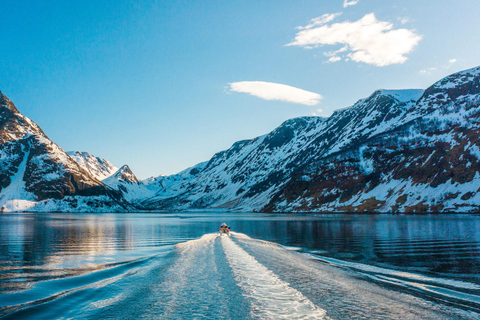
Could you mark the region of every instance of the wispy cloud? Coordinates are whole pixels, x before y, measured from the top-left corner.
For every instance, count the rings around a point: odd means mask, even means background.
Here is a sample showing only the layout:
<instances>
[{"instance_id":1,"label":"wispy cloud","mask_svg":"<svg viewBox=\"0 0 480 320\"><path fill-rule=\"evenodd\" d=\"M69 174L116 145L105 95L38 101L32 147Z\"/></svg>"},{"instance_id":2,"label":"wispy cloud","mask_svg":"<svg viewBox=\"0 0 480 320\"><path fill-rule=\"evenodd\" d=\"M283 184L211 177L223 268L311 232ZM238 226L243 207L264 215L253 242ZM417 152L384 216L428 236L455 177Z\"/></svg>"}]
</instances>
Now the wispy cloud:
<instances>
[{"instance_id":1,"label":"wispy cloud","mask_svg":"<svg viewBox=\"0 0 480 320\"><path fill-rule=\"evenodd\" d=\"M310 20L310 23L306 26L299 26L295 28L301 30L305 29L309 29L316 26L323 25L333 20L337 17L343 13L334 13L332 14L325 14L321 16Z\"/></svg>"},{"instance_id":2,"label":"wispy cloud","mask_svg":"<svg viewBox=\"0 0 480 320\"><path fill-rule=\"evenodd\" d=\"M254 96L267 100L275 100L307 105L312 106L318 104L323 97L319 94L311 92L305 90L282 84L259 81L243 81L239 82L229 83L229 90L235 92L247 93Z\"/></svg>"},{"instance_id":3,"label":"wispy cloud","mask_svg":"<svg viewBox=\"0 0 480 320\"><path fill-rule=\"evenodd\" d=\"M419 71L420 74L431 74L431 73L436 71L438 69L435 67L429 67L431 68L426 68Z\"/></svg>"},{"instance_id":4,"label":"wispy cloud","mask_svg":"<svg viewBox=\"0 0 480 320\"><path fill-rule=\"evenodd\" d=\"M328 61L332 62L350 59L357 62L361 62L378 66L384 66L403 63L408 59L405 55L411 52L419 42L422 37L407 29L394 29L392 23L385 21L376 20L375 14L371 13L354 22L347 21L328 25L324 23L320 26L314 23L315 20L321 21L325 21L325 15L311 20L310 24L304 27L296 28L301 30L296 35L294 40L285 46L300 46L306 48L313 48L325 45L343 45L343 49L324 53L329 57ZM338 16L338 13L333 18L327 21L328 23Z\"/></svg>"},{"instance_id":5,"label":"wispy cloud","mask_svg":"<svg viewBox=\"0 0 480 320\"><path fill-rule=\"evenodd\" d=\"M358 0L344 0L343 7L346 8L346 7L355 5L360 1Z\"/></svg>"},{"instance_id":6,"label":"wispy cloud","mask_svg":"<svg viewBox=\"0 0 480 320\"><path fill-rule=\"evenodd\" d=\"M440 69L441 70L447 70L451 68L453 64L455 64L457 60L458 59L453 58L451 59L449 59L448 64L443 65L439 67L431 67L423 69L420 70L419 73L428 75Z\"/></svg>"},{"instance_id":7,"label":"wispy cloud","mask_svg":"<svg viewBox=\"0 0 480 320\"><path fill-rule=\"evenodd\" d=\"M397 20L403 25L411 21L410 20L410 19L406 17L402 17L404 18L398 18Z\"/></svg>"}]
</instances>

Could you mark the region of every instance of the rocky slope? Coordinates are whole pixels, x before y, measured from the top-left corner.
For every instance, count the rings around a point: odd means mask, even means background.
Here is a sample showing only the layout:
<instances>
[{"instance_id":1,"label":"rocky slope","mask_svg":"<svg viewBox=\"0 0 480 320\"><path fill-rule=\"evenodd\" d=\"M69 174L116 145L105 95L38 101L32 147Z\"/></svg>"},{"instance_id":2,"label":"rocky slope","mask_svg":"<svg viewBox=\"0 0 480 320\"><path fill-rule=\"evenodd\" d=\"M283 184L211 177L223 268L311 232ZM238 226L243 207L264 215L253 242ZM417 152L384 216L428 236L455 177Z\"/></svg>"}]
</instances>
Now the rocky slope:
<instances>
[{"instance_id":1,"label":"rocky slope","mask_svg":"<svg viewBox=\"0 0 480 320\"><path fill-rule=\"evenodd\" d=\"M155 196L142 201L144 205L165 209L219 208L246 211L366 211L391 212L476 211L480 206L480 195L476 195L480 186L479 159L479 67L445 77L426 90L379 90L349 108L336 111L330 118L306 117L289 120L267 135L250 140L237 142L228 150L218 153L207 163L200 164L177 175L153 179L159 188Z\"/></svg>"},{"instance_id":2,"label":"rocky slope","mask_svg":"<svg viewBox=\"0 0 480 320\"><path fill-rule=\"evenodd\" d=\"M85 170L92 176L97 179L101 181L111 176L116 173L119 169L112 164L108 161L102 158L93 156L93 155L87 152L71 151L66 153L74 160Z\"/></svg>"},{"instance_id":3,"label":"rocky slope","mask_svg":"<svg viewBox=\"0 0 480 320\"><path fill-rule=\"evenodd\" d=\"M155 197L148 199L143 203L165 209L205 208L209 207L242 210L257 210L266 206L274 195L289 182L294 172L307 163L321 158L337 151L347 149L372 136L392 129L422 94L423 90L400 90L398 91L378 91L368 98L360 100L350 108L335 112L330 118L312 117L305 117L288 120L269 134L250 140L237 142L228 150L218 153L207 163L203 163L177 175L169 177L160 177L161 184Z\"/></svg>"},{"instance_id":4,"label":"rocky slope","mask_svg":"<svg viewBox=\"0 0 480 320\"><path fill-rule=\"evenodd\" d=\"M332 211L427 212L471 212L480 210L480 67L446 77L426 90L422 96L400 120L398 125L393 129L365 140L354 147L347 150L338 152L309 163L298 170L286 186L282 188L263 210L268 211L301 211L305 210Z\"/></svg>"},{"instance_id":5,"label":"rocky slope","mask_svg":"<svg viewBox=\"0 0 480 320\"><path fill-rule=\"evenodd\" d=\"M124 165L114 174L108 178L102 181L105 185L122 195L125 200L136 205L137 209L152 209L152 207L144 206L140 204L141 199L149 198L153 196L157 190L149 185L139 181L135 175L127 165Z\"/></svg>"},{"instance_id":6,"label":"rocky slope","mask_svg":"<svg viewBox=\"0 0 480 320\"><path fill-rule=\"evenodd\" d=\"M474 212L480 209L480 66L446 77L425 90L379 90L348 108L336 111L330 118L304 117L288 120L268 134L253 139L236 142L227 150L217 153L209 160L172 176L161 176L139 181L127 165L118 169L105 160L86 153L75 152L68 155L46 137L37 125L20 114L9 100L2 95L0 102L0 204L7 204L14 209L13 201L23 201L43 210L62 210L66 199L77 199L76 206L86 210L96 207L112 211L133 206L137 209L164 210L214 209L239 211L292 212L296 211L307 212ZM88 202L91 198L96 198L97 203Z\"/></svg>"},{"instance_id":7,"label":"rocky slope","mask_svg":"<svg viewBox=\"0 0 480 320\"><path fill-rule=\"evenodd\" d=\"M20 113L12 102L0 92L0 207L2 211L34 210L86 211L107 210L116 209L120 210L124 207L118 203L119 195L112 192L108 189L97 179L83 169L59 147L49 139L35 123Z\"/></svg>"}]
</instances>

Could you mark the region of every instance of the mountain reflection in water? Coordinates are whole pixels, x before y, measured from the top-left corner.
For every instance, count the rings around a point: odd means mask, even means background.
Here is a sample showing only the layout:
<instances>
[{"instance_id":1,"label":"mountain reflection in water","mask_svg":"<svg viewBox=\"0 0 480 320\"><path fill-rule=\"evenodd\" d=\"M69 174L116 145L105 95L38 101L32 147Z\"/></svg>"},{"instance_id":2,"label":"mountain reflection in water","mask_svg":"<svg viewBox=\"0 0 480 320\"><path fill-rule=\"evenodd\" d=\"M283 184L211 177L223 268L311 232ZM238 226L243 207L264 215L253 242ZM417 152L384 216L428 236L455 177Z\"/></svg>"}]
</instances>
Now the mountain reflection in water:
<instances>
[{"instance_id":1,"label":"mountain reflection in water","mask_svg":"<svg viewBox=\"0 0 480 320\"><path fill-rule=\"evenodd\" d=\"M465 309L477 311L477 297L480 269L480 217L473 215L354 215L341 214L309 215L198 213L154 214L53 214L5 214L0 216L0 316L17 315L18 311L32 317L45 313L41 306L62 296L93 287L99 288L143 272L167 269L179 262L174 257L176 250L174 246L216 232L221 222L226 222L236 234L231 243L212 238L211 246L194 253L197 261L202 254L232 250L251 260L251 268L279 271L275 276L262 271L268 279L282 278L293 285L298 281L298 287L286 290L293 293L301 289L301 281L291 276L288 270L281 271L284 265L276 262L276 255L266 259L265 248L239 236L243 234L251 238L281 244L289 251L305 253L305 267L309 256L324 264L364 271L363 278L402 286L418 295L417 290L436 277L444 279L435 284L431 299L438 297L438 292L453 289L443 300L456 301ZM124 292L120 289L116 296L105 299L82 298L90 305L114 304ZM220 260L216 264L224 278L230 269ZM232 266L234 271L247 274L241 267ZM368 266L384 268L379 271L368 271ZM385 276L390 274L390 270L397 272L386 282ZM233 258L227 261L233 264L243 261ZM311 303L322 304L310 296ZM248 299L234 304L248 303ZM404 278L399 272L407 272ZM412 282L415 277L419 278L418 282ZM318 314L323 309L315 309ZM236 314L242 318L246 314ZM463 282L471 285L463 286Z\"/></svg>"}]
</instances>

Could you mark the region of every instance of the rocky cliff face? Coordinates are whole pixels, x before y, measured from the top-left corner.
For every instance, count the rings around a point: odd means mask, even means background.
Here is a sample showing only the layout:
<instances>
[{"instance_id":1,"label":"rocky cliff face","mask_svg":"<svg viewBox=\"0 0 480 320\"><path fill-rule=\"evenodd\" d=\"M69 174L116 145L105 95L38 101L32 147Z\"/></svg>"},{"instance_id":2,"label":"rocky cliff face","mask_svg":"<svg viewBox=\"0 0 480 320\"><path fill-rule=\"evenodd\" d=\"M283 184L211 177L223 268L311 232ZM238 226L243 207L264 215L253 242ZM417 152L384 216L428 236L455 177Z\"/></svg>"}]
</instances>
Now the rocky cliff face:
<instances>
[{"instance_id":1,"label":"rocky cliff face","mask_svg":"<svg viewBox=\"0 0 480 320\"><path fill-rule=\"evenodd\" d=\"M93 155L87 152L71 151L66 153L74 160L85 170L92 176L97 179L101 181L111 176L116 173L119 169L112 164L108 161L102 158L93 156Z\"/></svg>"},{"instance_id":2,"label":"rocky cliff face","mask_svg":"<svg viewBox=\"0 0 480 320\"><path fill-rule=\"evenodd\" d=\"M479 211L480 203L480 67L449 76L428 88L415 104L402 116L397 126L385 132L363 140L348 150L342 150L310 162L297 171L287 185L278 192L263 211L358 211L395 212L464 212Z\"/></svg>"},{"instance_id":3,"label":"rocky cliff face","mask_svg":"<svg viewBox=\"0 0 480 320\"><path fill-rule=\"evenodd\" d=\"M70 156L49 140L37 125L22 115L5 96L0 95L0 204L7 204L9 208L20 207L19 200L38 210L61 210L67 202L69 208L75 207L93 211L97 208L115 212L131 205L139 209L168 210L203 209L221 209L241 211L290 212L296 211L315 212L471 212L480 210L480 67L453 74L441 80L425 90L379 90L348 108L334 112L330 118L304 117L288 120L268 134L254 139L236 142L227 150L217 153L208 161L187 169L175 175L154 177L139 182L127 165L117 170L106 160L84 153L75 152Z\"/></svg>"},{"instance_id":4,"label":"rocky cliff face","mask_svg":"<svg viewBox=\"0 0 480 320\"><path fill-rule=\"evenodd\" d=\"M426 90L379 90L349 108L336 111L330 118L306 117L289 120L267 135L250 140L237 142L228 150L218 153L207 163L170 177L161 177L162 185L154 197L144 200L145 204L164 209L225 208L234 210L291 211L354 211L399 212L474 211L480 209L480 197L477 193L480 185L479 160L479 86L480 76L479 67L445 77Z\"/></svg>"},{"instance_id":5,"label":"rocky cliff face","mask_svg":"<svg viewBox=\"0 0 480 320\"><path fill-rule=\"evenodd\" d=\"M155 195L156 188L152 189L147 185L138 181L137 177L135 175L127 165L124 165L114 174L108 178L102 181L106 186L122 195L123 198L129 202L135 204L138 209L151 209L151 206L144 206L139 202L143 199L149 198Z\"/></svg>"},{"instance_id":6,"label":"rocky cliff face","mask_svg":"<svg viewBox=\"0 0 480 320\"><path fill-rule=\"evenodd\" d=\"M257 210L268 205L273 196L288 183L297 170L310 162L327 156L340 150L346 150L371 137L392 129L423 93L423 90L409 90L387 91L376 91L369 98L360 100L350 108L335 112L330 118L312 117L305 117L288 120L269 134L250 140L237 142L229 149L215 155L208 163L193 168L194 172L185 180L185 171L178 176L162 178L162 181L175 180L161 188L157 195L144 202L159 208L206 208L211 207L242 210Z\"/></svg>"},{"instance_id":7,"label":"rocky cliff face","mask_svg":"<svg viewBox=\"0 0 480 320\"><path fill-rule=\"evenodd\" d=\"M92 197L92 210L101 207L118 207L115 197L102 183L83 169L59 147L49 139L39 127L33 121L22 115L8 98L0 93L0 207L4 210L21 210L25 208L31 210L38 206L46 205L45 201L53 199L65 199L65 210L76 210L78 202L74 197L78 196L85 197Z\"/></svg>"}]
</instances>

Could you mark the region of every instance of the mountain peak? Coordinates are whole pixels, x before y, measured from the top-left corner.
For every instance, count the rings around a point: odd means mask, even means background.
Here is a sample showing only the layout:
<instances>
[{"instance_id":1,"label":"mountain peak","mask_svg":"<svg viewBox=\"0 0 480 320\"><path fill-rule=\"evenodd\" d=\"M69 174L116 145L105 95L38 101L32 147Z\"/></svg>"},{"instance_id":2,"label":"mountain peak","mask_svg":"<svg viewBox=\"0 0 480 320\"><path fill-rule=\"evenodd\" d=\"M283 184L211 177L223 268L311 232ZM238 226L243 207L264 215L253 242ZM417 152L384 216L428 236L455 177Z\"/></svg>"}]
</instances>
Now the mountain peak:
<instances>
[{"instance_id":1,"label":"mountain peak","mask_svg":"<svg viewBox=\"0 0 480 320\"><path fill-rule=\"evenodd\" d=\"M3 143L23 138L30 134L41 136L47 138L38 125L31 120L20 113L11 100L0 92L0 144Z\"/></svg>"},{"instance_id":2,"label":"mountain peak","mask_svg":"<svg viewBox=\"0 0 480 320\"><path fill-rule=\"evenodd\" d=\"M473 68L454 73L438 81L431 86L428 90L432 91L442 89L451 89L461 87L467 84L474 82L478 84L480 77L480 66ZM478 86L477 89L478 91ZM471 89L473 88L468 88Z\"/></svg>"},{"instance_id":3,"label":"mountain peak","mask_svg":"<svg viewBox=\"0 0 480 320\"><path fill-rule=\"evenodd\" d=\"M124 165L112 176L114 177L118 180L120 180L126 182L138 184L139 182L135 175L129 167L128 165Z\"/></svg>"},{"instance_id":4,"label":"mountain peak","mask_svg":"<svg viewBox=\"0 0 480 320\"><path fill-rule=\"evenodd\" d=\"M99 180L103 180L111 176L117 172L118 168L105 159L95 156L87 152L79 151L70 151L66 153L76 161L79 165L93 176Z\"/></svg>"},{"instance_id":5,"label":"mountain peak","mask_svg":"<svg viewBox=\"0 0 480 320\"><path fill-rule=\"evenodd\" d=\"M19 112L11 100L0 91L0 108L4 107L8 109L15 114Z\"/></svg>"},{"instance_id":6,"label":"mountain peak","mask_svg":"<svg viewBox=\"0 0 480 320\"><path fill-rule=\"evenodd\" d=\"M390 96L401 102L407 102L412 101L416 102L420 99L424 92L424 90L420 89L382 89L375 92L384 96Z\"/></svg>"},{"instance_id":7,"label":"mountain peak","mask_svg":"<svg viewBox=\"0 0 480 320\"><path fill-rule=\"evenodd\" d=\"M62 207L71 210L81 210L77 201L91 197L106 205L113 204L114 200L110 197L111 192L102 184L87 173L57 145L48 138L37 124L20 113L12 102L1 92L0 95L0 200L9 202L14 210L23 210L27 208L31 210L42 210L47 203L69 199L62 203Z\"/></svg>"},{"instance_id":8,"label":"mountain peak","mask_svg":"<svg viewBox=\"0 0 480 320\"><path fill-rule=\"evenodd\" d=\"M8 98L3 94L1 90L0 91L0 103L4 103L5 100L8 100Z\"/></svg>"},{"instance_id":9,"label":"mountain peak","mask_svg":"<svg viewBox=\"0 0 480 320\"><path fill-rule=\"evenodd\" d=\"M449 75L438 81L424 91L423 97L419 99L415 110L411 110L409 118L411 119L416 117L421 116L437 111L445 115L452 115L458 113L458 109L467 104L478 105L478 99L480 99L480 67L476 67Z\"/></svg>"}]
</instances>

